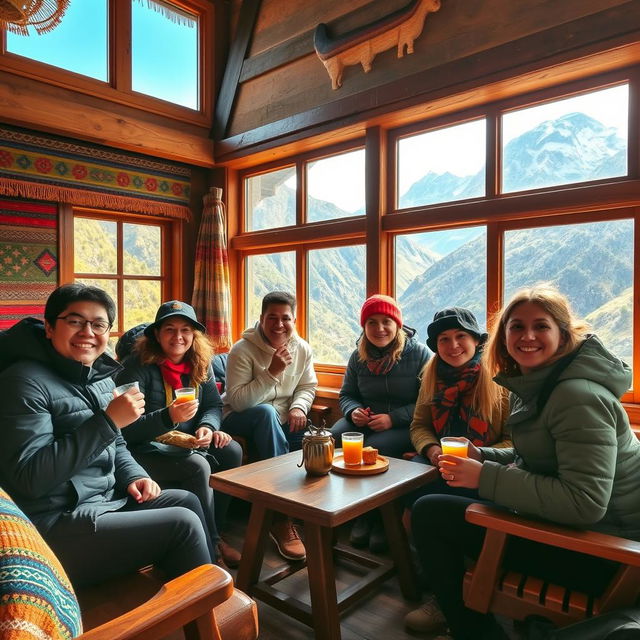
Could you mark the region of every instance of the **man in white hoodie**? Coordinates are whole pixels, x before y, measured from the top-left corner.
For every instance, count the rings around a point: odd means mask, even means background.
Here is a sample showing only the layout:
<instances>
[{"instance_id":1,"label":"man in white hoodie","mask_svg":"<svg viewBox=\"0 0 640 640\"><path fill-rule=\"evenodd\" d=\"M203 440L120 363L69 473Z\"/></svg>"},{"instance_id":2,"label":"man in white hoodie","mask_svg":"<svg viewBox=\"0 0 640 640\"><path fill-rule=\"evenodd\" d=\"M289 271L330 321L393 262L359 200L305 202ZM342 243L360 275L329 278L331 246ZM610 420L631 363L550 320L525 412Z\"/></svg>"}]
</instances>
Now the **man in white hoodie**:
<instances>
[{"instance_id":1,"label":"man in white hoodie","mask_svg":"<svg viewBox=\"0 0 640 640\"><path fill-rule=\"evenodd\" d=\"M296 301L294 296L286 292L276 291L264 295L259 323L243 332L241 339L232 348L228 356L223 414L223 427L225 432L245 438L252 453L257 459L265 459L300 449L303 434L317 385L317 378L314 370L311 346L297 335L295 328ZM285 518L275 518L270 533L283 557L293 560L305 559L305 549L291 521Z\"/></svg>"}]
</instances>

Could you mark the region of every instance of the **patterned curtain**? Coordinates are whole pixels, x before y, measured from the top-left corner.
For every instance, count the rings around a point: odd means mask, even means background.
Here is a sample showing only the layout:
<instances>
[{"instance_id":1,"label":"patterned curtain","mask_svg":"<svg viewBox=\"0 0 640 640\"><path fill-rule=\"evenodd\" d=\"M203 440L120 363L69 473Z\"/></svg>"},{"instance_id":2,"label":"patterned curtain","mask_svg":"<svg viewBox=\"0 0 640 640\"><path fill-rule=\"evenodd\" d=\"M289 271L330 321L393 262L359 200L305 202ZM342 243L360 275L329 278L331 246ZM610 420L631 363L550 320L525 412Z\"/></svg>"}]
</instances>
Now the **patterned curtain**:
<instances>
[{"instance_id":1,"label":"patterned curtain","mask_svg":"<svg viewBox=\"0 0 640 640\"><path fill-rule=\"evenodd\" d=\"M231 318L230 285L224 205L222 201L222 189L213 187L203 198L204 207L196 247L194 286L192 305L195 309L199 320L205 325L217 353L226 352L231 348Z\"/></svg>"}]
</instances>

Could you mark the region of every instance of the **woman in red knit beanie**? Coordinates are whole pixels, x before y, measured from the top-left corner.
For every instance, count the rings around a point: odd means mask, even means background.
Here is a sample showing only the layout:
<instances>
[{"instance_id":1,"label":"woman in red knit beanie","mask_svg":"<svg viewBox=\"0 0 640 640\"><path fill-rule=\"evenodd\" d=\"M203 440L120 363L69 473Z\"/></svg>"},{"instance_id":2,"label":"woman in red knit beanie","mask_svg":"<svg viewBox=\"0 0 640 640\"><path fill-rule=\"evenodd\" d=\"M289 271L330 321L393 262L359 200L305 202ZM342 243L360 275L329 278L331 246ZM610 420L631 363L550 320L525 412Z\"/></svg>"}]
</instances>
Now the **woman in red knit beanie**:
<instances>
[{"instance_id":1,"label":"woman in red knit beanie","mask_svg":"<svg viewBox=\"0 0 640 640\"><path fill-rule=\"evenodd\" d=\"M337 446L341 445L342 433L355 430L364 432L364 445L375 447L383 456L402 457L403 453L412 450L409 430L419 389L419 375L428 359L428 349L415 338L415 330L403 326L402 313L396 301L389 296L378 294L367 299L361 307L360 320L363 332L349 360L339 398L340 406L343 416L332 428ZM376 553L386 549L386 540L383 533L382 523L372 516L355 521L350 542L356 546L368 546Z\"/></svg>"}]
</instances>

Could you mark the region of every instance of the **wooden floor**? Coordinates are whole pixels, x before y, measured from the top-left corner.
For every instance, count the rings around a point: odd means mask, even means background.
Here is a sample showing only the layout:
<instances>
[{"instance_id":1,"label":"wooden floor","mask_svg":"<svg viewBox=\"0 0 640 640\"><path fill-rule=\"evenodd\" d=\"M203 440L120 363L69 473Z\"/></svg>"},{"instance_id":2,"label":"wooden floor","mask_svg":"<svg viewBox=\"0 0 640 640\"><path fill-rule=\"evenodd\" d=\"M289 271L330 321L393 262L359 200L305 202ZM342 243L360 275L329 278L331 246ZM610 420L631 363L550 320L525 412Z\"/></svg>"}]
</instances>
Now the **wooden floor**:
<instances>
[{"instance_id":1,"label":"wooden floor","mask_svg":"<svg viewBox=\"0 0 640 640\"><path fill-rule=\"evenodd\" d=\"M402 597L396 578L391 578L370 596L366 597L347 611L342 617L341 630L343 640L414 640L418 638L428 639L434 637L429 634L416 634L405 630L403 620L406 613L419 606L421 602L409 602ZM313 640L315 634L311 628L267 605L258 601L260 632L260 640ZM248 517L248 505L235 499L229 513L229 523L225 537L236 548L241 549L242 541ZM278 588L309 603L306 570L302 570L278 584ZM270 568L281 566L286 560L282 559L277 552L275 546L271 542L265 556L265 564ZM340 567L336 570L338 591L355 575L350 569ZM338 533L341 542L347 542L350 526L348 522ZM520 638L506 621L503 626L513 640ZM235 570L230 572L235 576Z\"/></svg>"}]
</instances>

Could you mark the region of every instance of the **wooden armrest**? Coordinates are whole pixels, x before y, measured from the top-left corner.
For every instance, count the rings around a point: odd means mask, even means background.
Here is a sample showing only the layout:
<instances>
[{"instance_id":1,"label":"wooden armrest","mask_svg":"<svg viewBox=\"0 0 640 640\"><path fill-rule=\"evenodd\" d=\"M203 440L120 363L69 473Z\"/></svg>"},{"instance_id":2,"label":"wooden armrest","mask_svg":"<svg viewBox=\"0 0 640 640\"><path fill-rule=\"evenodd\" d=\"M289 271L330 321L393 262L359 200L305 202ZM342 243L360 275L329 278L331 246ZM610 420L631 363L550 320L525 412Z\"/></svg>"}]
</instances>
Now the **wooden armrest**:
<instances>
[{"instance_id":1,"label":"wooden armrest","mask_svg":"<svg viewBox=\"0 0 640 640\"><path fill-rule=\"evenodd\" d=\"M635 541L610 535L589 531L579 530L548 522L541 522L479 504L470 504L466 511L466 521L490 529L549 545L563 548L591 555L634 566L640 566L640 543Z\"/></svg>"},{"instance_id":2,"label":"wooden armrest","mask_svg":"<svg viewBox=\"0 0 640 640\"><path fill-rule=\"evenodd\" d=\"M188 622L208 613L215 607L232 596L234 588L231 576L220 567L208 564L200 566L166 583L155 596L143 604L122 615L79 636L79 640L128 640L134 638L160 638L183 626Z\"/></svg>"}]
</instances>

